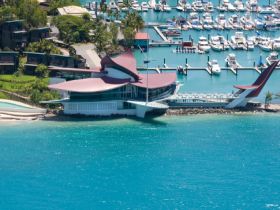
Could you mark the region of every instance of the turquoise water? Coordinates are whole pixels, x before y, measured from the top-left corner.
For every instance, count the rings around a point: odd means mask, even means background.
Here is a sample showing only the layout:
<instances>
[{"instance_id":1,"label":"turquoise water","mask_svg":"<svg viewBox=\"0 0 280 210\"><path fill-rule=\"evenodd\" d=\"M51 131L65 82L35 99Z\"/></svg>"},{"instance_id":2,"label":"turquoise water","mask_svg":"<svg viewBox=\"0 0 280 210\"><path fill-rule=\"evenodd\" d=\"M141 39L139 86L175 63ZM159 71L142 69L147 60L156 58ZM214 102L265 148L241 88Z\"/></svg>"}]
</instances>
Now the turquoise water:
<instances>
[{"instance_id":1,"label":"turquoise water","mask_svg":"<svg viewBox=\"0 0 280 210\"><path fill-rule=\"evenodd\" d=\"M131 119L125 119L94 121L54 122L7 123L0 125L0 203L1 209L158 209L280 209L280 150L279 125L280 115L262 115L230 116L217 115L205 116L163 117L145 122Z\"/></svg>"},{"instance_id":2,"label":"turquoise water","mask_svg":"<svg viewBox=\"0 0 280 210\"><path fill-rule=\"evenodd\" d=\"M3 108L7 108L11 109L9 108L16 109L30 109L30 108L16 104L14 104L6 102L1 102L0 100L0 109Z\"/></svg>"}]
</instances>

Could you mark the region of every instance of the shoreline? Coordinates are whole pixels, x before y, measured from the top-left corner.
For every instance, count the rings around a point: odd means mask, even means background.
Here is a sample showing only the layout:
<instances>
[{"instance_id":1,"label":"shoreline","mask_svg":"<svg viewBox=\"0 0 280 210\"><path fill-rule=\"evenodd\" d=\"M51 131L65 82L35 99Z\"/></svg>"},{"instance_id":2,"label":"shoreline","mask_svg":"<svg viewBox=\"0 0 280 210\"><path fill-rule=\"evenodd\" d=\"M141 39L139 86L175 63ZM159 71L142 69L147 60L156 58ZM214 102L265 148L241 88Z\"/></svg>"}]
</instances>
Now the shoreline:
<instances>
[{"instance_id":1,"label":"shoreline","mask_svg":"<svg viewBox=\"0 0 280 210\"><path fill-rule=\"evenodd\" d=\"M212 108L171 108L167 109L165 113L155 111L151 112L147 115L147 118L151 118L161 116L185 116L192 115L190 116L199 115L235 115L256 114L269 113L276 114L280 114L280 104L270 104L269 108L265 109L263 103L262 106L257 108L245 109L234 109ZM119 119L124 117L131 118L137 118L134 116L121 115L103 116L97 116L75 115L65 115L56 111L52 110L43 116L34 118L26 118L22 119L20 118L16 119L16 118L12 119L2 118L0 114L0 122L15 121L62 121L85 120L108 120Z\"/></svg>"}]
</instances>

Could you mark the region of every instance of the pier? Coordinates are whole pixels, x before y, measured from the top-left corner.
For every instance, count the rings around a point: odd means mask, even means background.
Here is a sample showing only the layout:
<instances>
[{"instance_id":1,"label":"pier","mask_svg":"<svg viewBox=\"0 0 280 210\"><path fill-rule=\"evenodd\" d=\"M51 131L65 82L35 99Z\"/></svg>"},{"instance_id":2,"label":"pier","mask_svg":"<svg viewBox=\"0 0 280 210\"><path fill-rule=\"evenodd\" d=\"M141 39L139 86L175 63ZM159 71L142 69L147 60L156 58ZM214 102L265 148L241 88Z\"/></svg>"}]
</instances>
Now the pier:
<instances>
[{"instance_id":1,"label":"pier","mask_svg":"<svg viewBox=\"0 0 280 210\"><path fill-rule=\"evenodd\" d=\"M225 70L230 71L235 75L237 75L240 70L242 71L247 70L253 70L260 74L261 74L263 69L265 69L266 68L252 67L239 67L235 69L228 67L221 67L221 70ZM177 67L156 67L158 68L152 67L148 68L144 67L137 67L138 70L148 70L155 71L158 73L160 73L162 71L177 71ZM185 67L186 71L201 71L201 70L205 71L210 75L214 74L206 67L192 67L188 65ZM280 67L277 67L276 70L280 70Z\"/></svg>"},{"instance_id":2,"label":"pier","mask_svg":"<svg viewBox=\"0 0 280 210\"><path fill-rule=\"evenodd\" d=\"M154 29L158 34L165 42L169 42L169 41L165 35L163 34L157 26L153 26Z\"/></svg>"}]
</instances>

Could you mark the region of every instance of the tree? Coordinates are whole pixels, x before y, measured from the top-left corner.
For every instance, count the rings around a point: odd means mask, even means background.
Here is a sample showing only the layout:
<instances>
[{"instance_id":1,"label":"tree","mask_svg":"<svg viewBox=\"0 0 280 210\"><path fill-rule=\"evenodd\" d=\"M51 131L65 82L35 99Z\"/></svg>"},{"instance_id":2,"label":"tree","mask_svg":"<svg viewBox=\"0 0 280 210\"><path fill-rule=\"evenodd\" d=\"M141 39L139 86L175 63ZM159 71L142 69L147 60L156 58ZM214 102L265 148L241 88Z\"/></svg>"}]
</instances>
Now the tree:
<instances>
[{"instance_id":1,"label":"tree","mask_svg":"<svg viewBox=\"0 0 280 210\"><path fill-rule=\"evenodd\" d=\"M36 67L35 71L38 76L38 77L43 78L47 78L49 75L49 71L48 67L42 64L40 64Z\"/></svg>"},{"instance_id":2,"label":"tree","mask_svg":"<svg viewBox=\"0 0 280 210\"><path fill-rule=\"evenodd\" d=\"M107 48L111 43L112 38L112 34L107 30L107 26L104 24L100 24L102 25L97 25L95 31L93 38L93 41L96 47L97 52L100 53L104 51L106 52Z\"/></svg>"},{"instance_id":3,"label":"tree","mask_svg":"<svg viewBox=\"0 0 280 210\"><path fill-rule=\"evenodd\" d=\"M272 93L268 91L266 94L265 101L265 108L266 110L269 106L271 102L273 97Z\"/></svg>"},{"instance_id":4,"label":"tree","mask_svg":"<svg viewBox=\"0 0 280 210\"><path fill-rule=\"evenodd\" d=\"M136 33L134 29L135 28L129 27L127 27L123 29L123 33L125 41L125 43L127 46L131 46L133 45L133 41Z\"/></svg>"},{"instance_id":5,"label":"tree","mask_svg":"<svg viewBox=\"0 0 280 210\"><path fill-rule=\"evenodd\" d=\"M13 20L16 16L14 12L14 9L12 7L8 6L2 6L4 7L0 7L0 23L10 20Z\"/></svg>"},{"instance_id":6,"label":"tree","mask_svg":"<svg viewBox=\"0 0 280 210\"><path fill-rule=\"evenodd\" d=\"M118 43L118 34L119 30L117 25L115 23L111 23L109 26L110 31L112 35L112 43L115 47Z\"/></svg>"},{"instance_id":7,"label":"tree","mask_svg":"<svg viewBox=\"0 0 280 210\"><path fill-rule=\"evenodd\" d=\"M26 26L29 28L34 27L38 27L45 26L47 22L47 15L45 11L41 9L37 1L38 0L19 0L15 6L14 6L16 14L17 17L26 21Z\"/></svg>"},{"instance_id":8,"label":"tree","mask_svg":"<svg viewBox=\"0 0 280 210\"><path fill-rule=\"evenodd\" d=\"M62 16L58 16L54 18L53 22L58 28L60 32L60 38L66 42L67 43L73 43L86 42L90 41L89 31L93 26L93 22L87 20L86 16L80 17L68 15L64 15Z\"/></svg>"},{"instance_id":9,"label":"tree","mask_svg":"<svg viewBox=\"0 0 280 210\"><path fill-rule=\"evenodd\" d=\"M43 39L38 42L36 42L30 43L26 49L26 51L31 52L35 52L51 54L62 54L59 48L55 46L55 44L49 40Z\"/></svg>"}]
</instances>

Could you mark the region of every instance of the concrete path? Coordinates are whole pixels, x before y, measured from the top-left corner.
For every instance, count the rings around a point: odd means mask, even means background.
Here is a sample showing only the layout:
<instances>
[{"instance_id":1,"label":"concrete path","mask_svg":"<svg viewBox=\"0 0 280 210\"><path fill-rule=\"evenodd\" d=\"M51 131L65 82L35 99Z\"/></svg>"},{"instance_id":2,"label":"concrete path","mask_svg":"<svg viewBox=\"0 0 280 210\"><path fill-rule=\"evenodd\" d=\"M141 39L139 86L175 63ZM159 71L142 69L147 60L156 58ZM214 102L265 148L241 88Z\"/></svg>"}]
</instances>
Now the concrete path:
<instances>
[{"instance_id":1,"label":"concrete path","mask_svg":"<svg viewBox=\"0 0 280 210\"><path fill-rule=\"evenodd\" d=\"M81 56L85 59L87 64L90 69L93 69L101 67L101 60L100 58L94 49L95 49L95 46L91 43L87 43L85 44L76 44L71 46L75 48L77 54Z\"/></svg>"}]
</instances>

